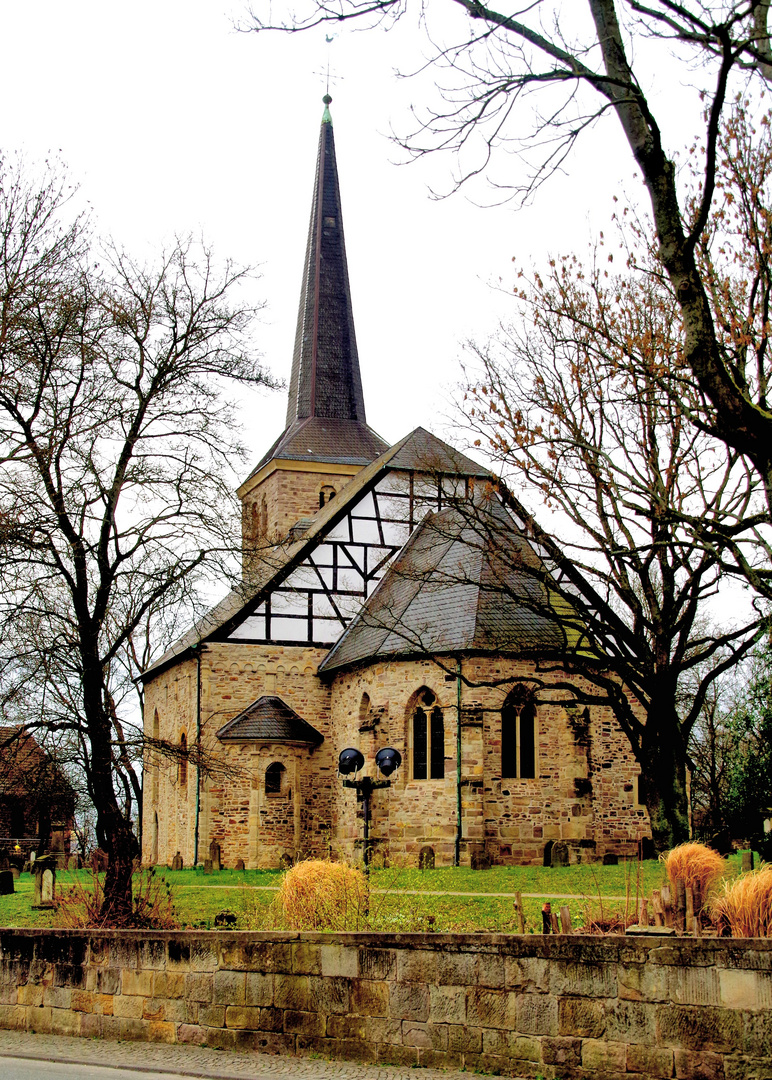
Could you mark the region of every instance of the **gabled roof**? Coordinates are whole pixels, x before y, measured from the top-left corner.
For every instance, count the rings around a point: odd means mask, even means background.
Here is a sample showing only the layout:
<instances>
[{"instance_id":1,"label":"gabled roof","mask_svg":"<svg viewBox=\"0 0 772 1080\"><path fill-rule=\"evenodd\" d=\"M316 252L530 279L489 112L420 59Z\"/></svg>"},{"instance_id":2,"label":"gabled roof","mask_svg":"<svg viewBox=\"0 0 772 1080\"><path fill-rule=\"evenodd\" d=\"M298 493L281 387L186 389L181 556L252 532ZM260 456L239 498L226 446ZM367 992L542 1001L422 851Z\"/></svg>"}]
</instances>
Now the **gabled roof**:
<instances>
[{"instance_id":1,"label":"gabled roof","mask_svg":"<svg viewBox=\"0 0 772 1080\"><path fill-rule=\"evenodd\" d=\"M314 548L365 491L372 487L384 473L393 469L478 478L489 478L490 474L481 466L424 429L419 427L390 448L369 465L361 469L341 490L338 496L318 512L301 538L261 551L261 571L247 582L231 592L175 643L144 672L142 678L146 680L208 639L220 639L248 611L258 606L264 596L291 572L292 568Z\"/></svg>"},{"instance_id":2,"label":"gabled roof","mask_svg":"<svg viewBox=\"0 0 772 1080\"><path fill-rule=\"evenodd\" d=\"M295 712L278 696L262 696L217 731L217 737L223 741L292 742L316 746L323 741L323 735Z\"/></svg>"},{"instance_id":3,"label":"gabled roof","mask_svg":"<svg viewBox=\"0 0 772 1080\"><path fill-rule=\"evenodd\" d=\"M562 640L559 628L548 612L548 594L533 571L540 566L537 556L497 499L491 498L427 515L386 573L382 581L321 664L320 673L386 656L405 656L491 651L520 654L559 646Z\"/></svg>"}]
</instances>

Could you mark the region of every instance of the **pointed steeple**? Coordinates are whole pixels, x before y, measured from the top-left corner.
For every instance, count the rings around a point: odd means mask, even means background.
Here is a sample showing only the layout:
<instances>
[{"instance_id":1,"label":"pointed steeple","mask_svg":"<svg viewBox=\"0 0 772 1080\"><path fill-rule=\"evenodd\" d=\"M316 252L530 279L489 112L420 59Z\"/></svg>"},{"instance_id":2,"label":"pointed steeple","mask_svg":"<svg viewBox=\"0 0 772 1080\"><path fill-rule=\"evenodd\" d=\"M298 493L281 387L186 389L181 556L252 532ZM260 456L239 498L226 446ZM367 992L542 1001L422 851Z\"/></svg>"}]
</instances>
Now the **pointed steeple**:
<instances>
[{"instance_id":1,"label":"pointed steeple","mask_svg":"<svg viewBox=\"0 0 772 1080\"><path fill-rule=\"evenodd\" d=\"M330 96L326 93L319 142L314 190L296 333L287 415L287 426L296 420L315 417L366 422L348 274L332 120L329 110Z\"/></svg>"},{"instance_id":2,"label":"pointed steeple","mask_svg":"<svg viewBox=\"0 0 772 1080\"><path fill-rule=\"evenodd\" d=\"M319 142L313 196L290 381L285 431L262 459L240 490L272 461L336 464L347 469L350 475L382 454L389 445L367 425L350 293L333 130L329 106L332 99L326 93Z\"/></svg>"}]
</instances>

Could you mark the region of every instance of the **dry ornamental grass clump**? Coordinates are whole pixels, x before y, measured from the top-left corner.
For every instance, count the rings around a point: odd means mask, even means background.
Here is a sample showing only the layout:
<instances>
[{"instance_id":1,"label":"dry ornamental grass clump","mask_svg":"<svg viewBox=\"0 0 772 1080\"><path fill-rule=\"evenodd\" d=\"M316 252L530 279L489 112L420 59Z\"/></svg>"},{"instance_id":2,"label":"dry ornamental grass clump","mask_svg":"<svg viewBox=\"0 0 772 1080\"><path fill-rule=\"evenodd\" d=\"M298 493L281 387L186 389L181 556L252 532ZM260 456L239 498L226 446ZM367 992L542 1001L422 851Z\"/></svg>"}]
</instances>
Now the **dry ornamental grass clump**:
<instances>
[{"instance_id":1,"label":"dry ornamental grass clump","mask_svg":"<svg viewBox=\"0 0 772 1080\"><path fill-rule=\"evenodd\" d=\"M731 882L725 882L722 894L715 898L711 905L711 914L719 926L728 926L732 936L741 937L772 937L772 864L764 864L758 869L747 873Z\"/></svg>"},{"instance_id":2,"label":"dry ornamental grass clump","mask_svg":"<svg viewBox=\"0 0 772 1080\"><path fill-rule=\"evenodd\" d=\"M703 898L707 891L726 871L726 861L714 850L700 843L689 842L679 845L663 856L668 877L672 885L681 880L687 888L696 889Z\"/></svg>"},{"instance_id":3,"label":"dry ornamental grass clump","mask_svg":"<svg viewBox=\"0 0 772 1080\"><path fill-rule=\"evenodd\" d=\"M290 930L320 930L339 931L360 929L367 920L369 892L367 879L363 873L344 864L322 860L309 860L298 863L286 872L273 906L279 923Z\"/></svg>"}]
</instances>

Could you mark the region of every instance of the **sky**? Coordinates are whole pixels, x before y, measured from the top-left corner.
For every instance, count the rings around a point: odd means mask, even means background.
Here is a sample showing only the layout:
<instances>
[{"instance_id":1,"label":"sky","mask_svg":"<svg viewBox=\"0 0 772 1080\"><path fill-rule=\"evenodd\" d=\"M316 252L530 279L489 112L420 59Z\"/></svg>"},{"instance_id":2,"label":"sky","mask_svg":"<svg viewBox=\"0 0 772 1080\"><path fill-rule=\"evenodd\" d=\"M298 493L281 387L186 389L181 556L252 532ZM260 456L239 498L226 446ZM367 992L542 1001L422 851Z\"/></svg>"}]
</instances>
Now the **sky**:
<instances>
[{"instance_id":1,"label":"sky","mask_svg":"<svg viewBox=\"0 0 772 1080\"><path fill-rule=\"evenodd\" d=\"M323 29L296 35L241 33L235 27L246 19L246 0L24 0L0 0L0 32L4 45L0 77L0 145L6 151L22 150L33 164L53 152L61 156L94 211L99 228L138 255L159 249L174 233L202 235L219 256L258 268L250 299L265 306L255 337L269 369L281 380L289 375L328 58L332 75L330 87L354 311L369 424L393 442L420 424L460 443L451 409L465 340L483 341L512 313L513 257L522 265L543 265L549 255L573 249L582 253L611 216L613 196L639 191L613 118L589 134L563 174L554 177L527 208L479 206L493 198L485 183L438 201L430 191L449 189L453 161L437 155L409 164L389 133L409 128L411 106L419 109L434 95L431 72L410 80L395 75L421 66L424 43L408 23L388 33L342 31L327 45ZM260 457L284 426L285 394L251 394L243 403L244 434L253 460ZM517 164L505 158L498 163L500 173Z\"/></svg>"}]
</instances>

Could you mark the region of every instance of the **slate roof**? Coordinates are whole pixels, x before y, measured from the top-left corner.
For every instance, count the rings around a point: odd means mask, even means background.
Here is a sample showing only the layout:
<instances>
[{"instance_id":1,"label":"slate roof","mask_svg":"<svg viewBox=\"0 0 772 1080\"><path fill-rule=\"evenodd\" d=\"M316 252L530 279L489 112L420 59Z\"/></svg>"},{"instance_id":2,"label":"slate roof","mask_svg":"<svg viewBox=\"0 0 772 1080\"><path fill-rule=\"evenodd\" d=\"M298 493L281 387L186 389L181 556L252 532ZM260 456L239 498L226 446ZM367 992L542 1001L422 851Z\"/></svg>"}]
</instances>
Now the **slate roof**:
<instances>
[{"instance_id":1,"label":"slate roof","mask_svg":"<svg viewBox=\"0 0 772 1080\"><path fill-rule=\"evenodd\" d=\"M308 528L299 539L275 547L262 553L263 565L260 573L232 591L146 669L141 678L146 680L187 652L211 638L222 640L230 627L250 609L256 607L264 595L286 575L321 540L323 536L349 509L362 493L377 482L381 475L392 469L438 472L484 479L490 475L484 468L424 429L419 427L387 450L348 481L337 496L313 517Z\"/></svg>"},{"instance_id":2,"label":"slate roof","mask_svg":"<svg viewBox=\"0 0 772 1080\"><path fill-rule=\"evenodd\" d=\"M297 714L278 696L262 696L222 727L217 733L217 737L222 740L273 742L289 742L317 745L323 741L323 736L311 725Z\"/></svg>"},{"instance_id":3,"label":"slate roof","mask_svg":"<svg viewBox=\"0 0 772 1080\"><path fill-rule=\"evenodd\" d=\"M562 641L561 631L547 610L550 597L532 570L540 566L536 555L497 499L462 509L453 507L427 516L417 528L377 588L319 667L320 674L374 658L493 650L519 654L559 647Z\"/></svg>"},{"instance_id":4,"label":"slate roof","mask_svg":"<svg viewBox=\"0 0 772 1080\"><path fill-rule=\"evenodd\" d=\"M369 427L356 421L313 417L296 420L286 429L260 461L250 475L254 475L269 461L282 458L297 461L325 462L363 466L368 464L388 449L388 444Z\"/></svg>"}]
</instances>

